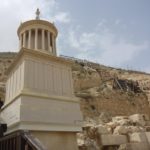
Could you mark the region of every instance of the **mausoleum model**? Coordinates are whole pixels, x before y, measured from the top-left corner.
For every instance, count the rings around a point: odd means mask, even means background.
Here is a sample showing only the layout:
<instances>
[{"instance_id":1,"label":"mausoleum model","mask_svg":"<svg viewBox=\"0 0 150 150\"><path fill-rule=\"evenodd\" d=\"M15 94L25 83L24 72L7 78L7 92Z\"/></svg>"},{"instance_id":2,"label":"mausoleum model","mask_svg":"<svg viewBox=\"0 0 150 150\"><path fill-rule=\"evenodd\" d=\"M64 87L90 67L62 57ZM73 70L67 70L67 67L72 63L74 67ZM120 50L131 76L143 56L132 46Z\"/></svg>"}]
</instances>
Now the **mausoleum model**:
<instances>
[{"instance_id":1,"label":"mausoleum model","mask_svg":"<svg viewBox=\"0 0 150 150\"><path fill-rule=\"evenodd\" d=\"M44 20L40 20L39 16L39 11L38 9L36 20L30 20L23 23L22 23L18 29L18 33L20 44L20 48L25 48L35 50L41 50L47 52L48 52L52 55L55 55L56 57L56 39L58 32L54 24L53 24L49 22Z\"/></svg>"},{"instance_id":2,"label":"mausoleum model","mask_svg":"<svg viewBox=\"0 0 150 150\"><path fill-rule=\"evenodd\" d=\"M79 101L74 95L72 79L71 66L71 62L66 60L62 58L57 57L56 46L56 39L58 32L54 24L44 20L40 20L39 16L40 12L37 10L37 15L35 20L30 20L22 23L18 29L18 33L20 46L20 50L14 62L11 66L7 71L8 78L6 85L6 96L4 105L2 108L1 116L5 123L7 123L8 129L6 134L8 134L20 130L27 130L30 132L43 143L48 150L77 150L76 137L76 132L81 131L81 125L82 117L80 109Z\"/></svg>"}]
</instances>

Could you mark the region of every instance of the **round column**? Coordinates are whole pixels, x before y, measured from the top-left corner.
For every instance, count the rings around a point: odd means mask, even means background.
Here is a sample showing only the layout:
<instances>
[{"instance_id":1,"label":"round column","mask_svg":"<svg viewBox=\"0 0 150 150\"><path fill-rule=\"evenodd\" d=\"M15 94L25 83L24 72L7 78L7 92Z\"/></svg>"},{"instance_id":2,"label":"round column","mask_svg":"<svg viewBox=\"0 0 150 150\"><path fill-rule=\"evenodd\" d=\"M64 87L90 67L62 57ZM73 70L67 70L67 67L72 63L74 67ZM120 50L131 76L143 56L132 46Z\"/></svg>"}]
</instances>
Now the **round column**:
<instances>
[{"instance_id":1,"label":"round column","mask_svg":"<svg viewBox=\"0 0 150 150\"><path fill-rule=\"evenodd\" d=\"M50 33L51 32L47 31L47 35L48 39L47 37L48 41L48 51L51 52L50 43Z\"/></svg>"},{"instance_id":2,"label":"round column","mask_svg":"<svg viewBox=\"0 0 150 150\"><path fill-rule=\"evenodd\" d=\"M55 38L53 34L52 37L52 50L54 54L56 53L55 50Z\"/></svg>"},{"instance_id":3,"label":"round column","mask_svg":"<svg viewBox=\"0 0 150 150\"><path fill-rule=\"evenodd\" d=\"M42 49L45 50L45 31L46 30L42 29Z\"/></svg>"},{"instance_id":4,"label":"round column","mask_svg":"<svg viewBox=\"0 0 150 150\"><path fill-rule=\"evenodd\" d=\"M28 33L28 49L32 48L31 47L31 30L29 30Z\"/></svg>"},{"instance_id":5,"label":"round column","mask_svg":"<svg viewBox=\"0 0 150 150\"><path fill-rule=\"evenodd\" d=\"M39 49L38 48L38 29L35 29L35 50Z\"/></svg>"}]
</instances>

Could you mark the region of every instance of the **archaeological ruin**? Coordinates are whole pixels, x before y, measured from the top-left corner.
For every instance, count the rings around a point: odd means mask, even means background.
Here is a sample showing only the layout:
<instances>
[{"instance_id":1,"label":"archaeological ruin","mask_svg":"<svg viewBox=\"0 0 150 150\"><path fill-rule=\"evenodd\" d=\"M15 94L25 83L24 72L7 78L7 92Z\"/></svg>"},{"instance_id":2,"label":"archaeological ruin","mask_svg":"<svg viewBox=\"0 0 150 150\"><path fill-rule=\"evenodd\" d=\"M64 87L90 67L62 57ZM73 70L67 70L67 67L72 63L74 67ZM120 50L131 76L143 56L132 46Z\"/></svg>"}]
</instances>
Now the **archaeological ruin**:
<instances>
[{"instance_id":1,"label":"archaeological ruin","mask_svg":"<svg viewBox=\"0 0 150 150\"><path fill-rule=\"evenodd\" d=\"M6 91L4 104L1 108L0 118L7 124L7 131L4 133L9 136L18 132L22 132L24 137L26 132L31 134L31 135L39 140L42 146L40 147L46 147L43 149L68 150L77 150L76 133L81 131L82 114L80 110L79 99L74 96L71 69L71 62L62 58L57 57L56 50L56 38L58 33L55 25L47 21L39 19L39 9L37 9L36 15L36 19L27 21L21 24L18 29L18 34L20 46L20 51L16 56L13 62L7 70L6 73L7 77L6 84ZM30 144L24 142L24 145L20 140L22 148L18 150L24 150L36 149L30 147L35 145L30 142L30 139L26 139ZM7 142L4 140L2 143L5 147ZM17 150L17 140L16 142L16 146L15 150Z\"/></svg>"},{"instance_id":2,"label":"archaeological ruin","mask_svg":"<svg viewBox=\"0 0 150 150\"><path fill-rule=\"evenodd\" d=\"M56 40L58 33L56 26L51 22L41 19L39 9L37 9L35 19L21 23L17 31L19 39L19 52L0 52L0 111L0 150L150 150L150 74L142 72L114 68L88 61L61 55L57 56Z\"/></svg>"}]
</instances>

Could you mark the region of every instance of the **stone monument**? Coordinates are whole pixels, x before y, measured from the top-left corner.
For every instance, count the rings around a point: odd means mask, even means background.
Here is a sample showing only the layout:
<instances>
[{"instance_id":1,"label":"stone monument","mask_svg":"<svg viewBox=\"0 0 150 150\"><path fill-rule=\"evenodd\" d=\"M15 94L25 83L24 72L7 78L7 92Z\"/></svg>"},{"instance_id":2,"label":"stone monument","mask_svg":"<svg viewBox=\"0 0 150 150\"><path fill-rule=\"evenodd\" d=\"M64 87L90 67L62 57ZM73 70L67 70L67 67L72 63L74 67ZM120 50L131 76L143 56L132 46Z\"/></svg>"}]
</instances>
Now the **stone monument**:
<instances>
[{"instance_id":1,"label":"stone monument","mask_svg":"<svg viewBox=\"0 0 150 150\"><path fill-rule=\"evenodd\" d=\"M6 85L6 94L4 106L2 107L1 116L8 126L7 134L15 131L22 130L28 130L44 144L48 149L57 150L77 150L76 137L76 132L81 131L81 125L82 117L80 109L79 100L74 96L72 76L71 67L71 62L62 58L57 57L56 50L56 39L58 32L54 24L44 20L40 20L39 14L40 14L39 8L36 13L36 19L27 21L21 24L18 29L18 33L20 46L20 50L18 54L13 63L7 71L8 78Z\"/></svg>"}]
</instances>

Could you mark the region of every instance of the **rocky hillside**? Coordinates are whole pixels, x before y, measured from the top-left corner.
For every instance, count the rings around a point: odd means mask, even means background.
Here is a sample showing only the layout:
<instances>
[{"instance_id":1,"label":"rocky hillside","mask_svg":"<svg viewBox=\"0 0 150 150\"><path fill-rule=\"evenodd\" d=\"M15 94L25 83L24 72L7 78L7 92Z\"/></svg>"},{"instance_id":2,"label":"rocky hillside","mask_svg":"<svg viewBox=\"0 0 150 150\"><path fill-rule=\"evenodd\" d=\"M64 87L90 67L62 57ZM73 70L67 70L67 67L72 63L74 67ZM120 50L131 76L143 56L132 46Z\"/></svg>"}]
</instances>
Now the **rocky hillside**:
<instances>
[{"instance_id":1,"label":"rocky hillside","mask_svg":"<svg viewBox=\"0 0 150 150\"><path fill-rule=\"evenodd\" d=\"M131 115L135 113L139 113L150 114L149 105L149 91L150 75L145 73L140 72L117 69L89 62L78 60L74 60L74 64L72 68L73 72L74 85L75 89L76 96L80 97L81 99L81 108L85 118L88 117L93 117L91 118L98 117L101 113L102 112L109 112L112 116L121 115Z\"/></svg>"},{"instance_id":2,"label":"rocky hillside","mask_svg":"<svg viewBox=\"0 0 150 150\"><path fill-rule=\"evenodd\" d=\"M5 74L5 72L9 66L10 66L14 59L16 55L16 53L8 52L1 52L0 55L0 98L3 102L5 98L5 84L7 77Z\"/></svg>"},{"instance_id":3,"label":"rocky hillside","mask_svg":"<svg viewBox=\"0 0 150 150\"><path fill-rule=\"evenodd\" d=\"M109 112L112 116L119 115L131 115L135 113L142 113L150 115L149 104L150 79L150 75L145 73L133 71L129 71L120 69L116 69L111 67L106 67L106 66L82 60L60 56L73 61L72 71L74 83L75 95L81 99L81 109L85 118L89 117L94 118L98 117L102 112ZM5 71L10 65L15 57L17 53L3 52L5 53L0 53L0 80L1 92L4 92L4 86L6 79Z\"/></svg>"},{"instance_id":4,"label":"rocky hillside","mask_svg":"<svg viewBox=\"0 0 150 150\"><path fill-rule=\"evenodd\" d=\"M6 77L5 72L9 66L10 66L14 59L16 55L16 53L10 52L1 52L0 55L0 83L5 83L7 78L7 75Z\"/></svg>"}]
</instances>

